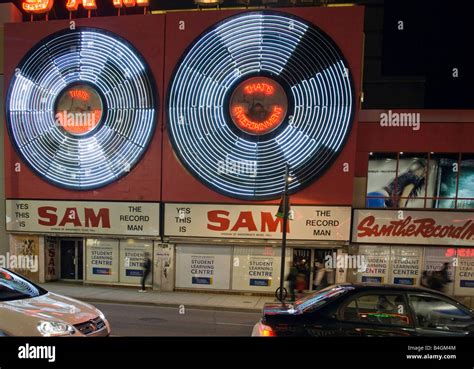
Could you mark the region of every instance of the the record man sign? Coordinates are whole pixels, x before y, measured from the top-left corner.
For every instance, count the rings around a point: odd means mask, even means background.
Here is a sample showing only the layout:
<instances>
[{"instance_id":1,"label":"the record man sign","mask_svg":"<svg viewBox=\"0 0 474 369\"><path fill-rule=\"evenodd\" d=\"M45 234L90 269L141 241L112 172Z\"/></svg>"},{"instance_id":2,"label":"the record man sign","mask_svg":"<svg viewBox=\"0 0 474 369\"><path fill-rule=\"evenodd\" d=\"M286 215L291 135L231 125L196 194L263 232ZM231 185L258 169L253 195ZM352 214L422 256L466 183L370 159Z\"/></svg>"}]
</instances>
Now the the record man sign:
<instances>
[{"instance_id":1,"label":"the record man sign","mask_svg":"<svg viewBox=\"0 0 474 369\"><path fill-rule=\"evenodd\" d=\"M54 233L116 235L159 236L159 203L122 202L96 202L25 200L6 200L6 225L7 231L22 232Z\"/></svg>"},{"instance_id":2,"label":"the record man sign","mask_svg":"<svg viewBox=\"0 0 474 369\"><path fill-rule=\"evenodd\" d=\"M227 238L255 238L278 239L282 238L282 219L276 216L278 205L241 205L219 204L182 204L170 203L165 205L165 235L170 236L212 237ZM288 224L287 235L288 239L306 240L319 240L348 241L350 233L351 207L296 206L292 206Z\"/></svg>"}]
</instances>

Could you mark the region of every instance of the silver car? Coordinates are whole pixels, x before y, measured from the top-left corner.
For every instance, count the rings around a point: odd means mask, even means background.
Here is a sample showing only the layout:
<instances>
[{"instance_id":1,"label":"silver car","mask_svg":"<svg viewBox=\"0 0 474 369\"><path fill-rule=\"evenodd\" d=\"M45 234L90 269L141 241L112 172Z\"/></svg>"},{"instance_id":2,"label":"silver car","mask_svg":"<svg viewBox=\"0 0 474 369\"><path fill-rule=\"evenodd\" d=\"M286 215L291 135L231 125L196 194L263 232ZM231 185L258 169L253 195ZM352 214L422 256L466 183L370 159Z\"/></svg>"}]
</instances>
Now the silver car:
<instances>
[{"instance_id":1,"label":"silver car","mask_svg":"<svg viewBox=\"0 0 474 369\"><path fill-rule=\"evenodd\" d=\"M19 275L9 270L0 268L0 336L40 336L44 337L61 336L110 336L111 329L109 323L101 311L89 304L50 292Z\"/></svg>"}]
</instances>

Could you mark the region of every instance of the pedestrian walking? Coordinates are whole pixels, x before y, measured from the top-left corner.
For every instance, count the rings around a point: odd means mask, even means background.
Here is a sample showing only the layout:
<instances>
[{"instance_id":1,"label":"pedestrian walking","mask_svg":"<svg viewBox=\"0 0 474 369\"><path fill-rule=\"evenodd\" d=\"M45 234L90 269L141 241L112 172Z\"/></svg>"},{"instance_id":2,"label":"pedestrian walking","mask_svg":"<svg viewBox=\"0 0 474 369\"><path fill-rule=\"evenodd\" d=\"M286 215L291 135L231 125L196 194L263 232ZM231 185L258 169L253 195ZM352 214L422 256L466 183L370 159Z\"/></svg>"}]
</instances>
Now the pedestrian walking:
<instances>
[{"instance_id":1,"label":"pedestrian walking","mask_svg":"<svg viewBox=\"0 0 474 369\"><path fill-rule=\"evenodd\" d=\"M289 283L289 290L291 297L291 301L295 301L296 297L296 293L295 293L298 270L294 264L293 264L286 279Z\"/></svg>"},{"instance_id":2,"label":"pedestrian walking","mask_svg":"<svg viewBox=\"0 0 474 369\"><path fill-rule=\"evenodd\" d=\"M141 282L141 290L138 291L141 292L146 292L146 286L145 288L146 280L147 278L150 273L151 269L151 262L150 255L147 251L144 256L143 272Z\"/></svg>"}]
</instances>

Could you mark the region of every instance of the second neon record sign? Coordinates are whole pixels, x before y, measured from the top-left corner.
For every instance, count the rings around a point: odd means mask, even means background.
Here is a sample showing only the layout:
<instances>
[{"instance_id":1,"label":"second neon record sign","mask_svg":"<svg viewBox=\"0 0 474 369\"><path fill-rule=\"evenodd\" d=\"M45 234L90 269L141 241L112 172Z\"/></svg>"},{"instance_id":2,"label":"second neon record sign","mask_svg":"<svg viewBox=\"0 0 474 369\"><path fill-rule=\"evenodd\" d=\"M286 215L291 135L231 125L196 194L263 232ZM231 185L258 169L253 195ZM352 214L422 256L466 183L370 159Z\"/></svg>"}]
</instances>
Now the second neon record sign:
<instances>
[{"instance_id":1,"label":"second neon record sign","mask_svg":"<svg viewBox=\"0 0 474 369\"><path fill-rule=\"evenodd\" d=\"M323 174L339 155L350 132L355 109L352 79L348 65L338 47L328 36L316 27L299 18L276 12L251 12L228 18L202 34L187 51L176 68L169 90L167 108L170 136L173 147L180 160L193 175L209 187L230 197L253 200L271 199L280 196L283 186L285 169L288 164L291 176L290 193L297 192Z\"/></svg>"}]
</instances>

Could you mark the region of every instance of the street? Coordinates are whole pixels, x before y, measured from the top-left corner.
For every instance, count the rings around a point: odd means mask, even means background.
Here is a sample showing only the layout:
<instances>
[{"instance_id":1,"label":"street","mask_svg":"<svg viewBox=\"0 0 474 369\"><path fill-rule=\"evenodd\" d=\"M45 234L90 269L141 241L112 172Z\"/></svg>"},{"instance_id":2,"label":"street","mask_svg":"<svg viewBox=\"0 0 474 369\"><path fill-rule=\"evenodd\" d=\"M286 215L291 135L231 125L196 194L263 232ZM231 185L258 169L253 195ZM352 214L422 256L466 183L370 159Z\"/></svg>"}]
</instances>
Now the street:
<instances>
[{"instance_id":1,"label":"street","mask_svg":"<svg viewBox=\"0 0 474 369\"><path fill-rule=\"evenodd\" d=\"M184 314L180 314L180 308L110 303L95 303L91 303L102 311L111 324L112 336L250 336L253 326L262 315L257 312L244 312L185 309Z\"/></svg>"}]
</instances>

